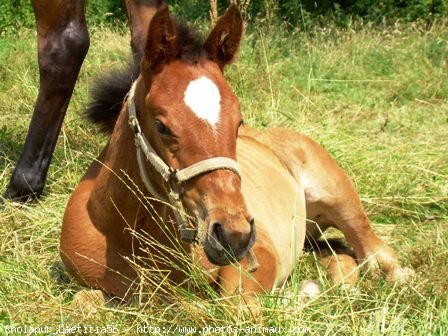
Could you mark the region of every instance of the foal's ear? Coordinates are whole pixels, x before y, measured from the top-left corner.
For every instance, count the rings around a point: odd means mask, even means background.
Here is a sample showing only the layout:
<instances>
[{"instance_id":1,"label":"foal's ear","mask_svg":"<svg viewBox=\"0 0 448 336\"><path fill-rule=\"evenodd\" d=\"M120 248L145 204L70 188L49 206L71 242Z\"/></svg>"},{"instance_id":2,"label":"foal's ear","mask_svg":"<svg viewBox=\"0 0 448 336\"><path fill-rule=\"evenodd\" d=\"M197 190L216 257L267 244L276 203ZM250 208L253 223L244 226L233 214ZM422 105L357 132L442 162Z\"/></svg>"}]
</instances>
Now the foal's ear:
<instances>
[{"instance_id":1,"label":"foal's ear","mask_svg":"<svg viewBox=\"0 0 448 336\"><path fill-rule=\"evenodd\" d=\"M153 17L149 26L142 62L142 67L143 71L150 70L153 72L157 72L163 64L171 60L175 56L176 40L177 35L175 26L170 16L168 6L164 3L157 11Z\"/></svg>"},{"instance_id":2,"label":"foal's ear","mask_svg":"<svg viewBox=\"0 0 448 336\"><path fill-rule=\"evenodd\" d=\"M243 29L243 21L238 7L234 4L232 4L223 16L221 16L204 44L204 48L207 52L210 59L218 64L221 70L233 60L239 46L242 37Z\"/></svg>"}]
</instances>

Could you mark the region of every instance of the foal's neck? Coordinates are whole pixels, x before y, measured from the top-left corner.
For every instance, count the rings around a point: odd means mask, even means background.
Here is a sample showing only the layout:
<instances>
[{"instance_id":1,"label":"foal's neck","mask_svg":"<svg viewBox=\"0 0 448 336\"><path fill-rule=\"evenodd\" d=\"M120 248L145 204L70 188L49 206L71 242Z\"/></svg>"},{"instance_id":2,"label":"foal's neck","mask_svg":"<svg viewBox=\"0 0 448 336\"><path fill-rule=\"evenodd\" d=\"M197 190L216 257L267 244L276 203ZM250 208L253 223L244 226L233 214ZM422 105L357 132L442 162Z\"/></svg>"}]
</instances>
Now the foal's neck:
<instances>
[{"instance_id":1,"label":"foal's neck","mask_svg":"<svg viewBox=\"0 0 448 336\"><path fill-rule=\"evenodd\" d=\"M127 106L124 106L120 114L109 142L102 155L102 167L97 179L96 184L91 197L91 211L100 211L109 218L104 218L104 230L114 229L120 231L121 227L130 226L136 230L142 226L146 226L154 224L154 215L161 219L165 219L167 211L166 206L158 202L148 203L144 197L148 195L141 178L137 162L133 131L128 124L128 115ZM101 210L95 210L95 208L101 208Z\"/></svg>"}]
</instances>

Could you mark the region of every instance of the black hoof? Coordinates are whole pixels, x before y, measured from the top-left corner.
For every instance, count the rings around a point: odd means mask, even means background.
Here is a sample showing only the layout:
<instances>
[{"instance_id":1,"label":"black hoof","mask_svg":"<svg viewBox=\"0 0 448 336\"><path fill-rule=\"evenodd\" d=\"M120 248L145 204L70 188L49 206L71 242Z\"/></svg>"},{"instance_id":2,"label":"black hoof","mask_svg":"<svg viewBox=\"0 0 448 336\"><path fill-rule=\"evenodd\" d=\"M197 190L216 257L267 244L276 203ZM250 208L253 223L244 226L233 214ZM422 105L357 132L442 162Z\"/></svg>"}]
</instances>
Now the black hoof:
<instances>
[{"instance_id":1,"label":"black hoof","mask_svg":"<svg viewBox=\"0 0 448 336\"><path fill-rule=\"evenodd\" d=\"M41 190L35 189L31 190L30 186L26 184L26 187L16 187L12 182L10 184L0 200L0 204L4 203L4 200L10 200L14 202L18 202L23 203L31 202L35 200L41 196L43 187L39 189Z\"/></svg>"}]
</instances>

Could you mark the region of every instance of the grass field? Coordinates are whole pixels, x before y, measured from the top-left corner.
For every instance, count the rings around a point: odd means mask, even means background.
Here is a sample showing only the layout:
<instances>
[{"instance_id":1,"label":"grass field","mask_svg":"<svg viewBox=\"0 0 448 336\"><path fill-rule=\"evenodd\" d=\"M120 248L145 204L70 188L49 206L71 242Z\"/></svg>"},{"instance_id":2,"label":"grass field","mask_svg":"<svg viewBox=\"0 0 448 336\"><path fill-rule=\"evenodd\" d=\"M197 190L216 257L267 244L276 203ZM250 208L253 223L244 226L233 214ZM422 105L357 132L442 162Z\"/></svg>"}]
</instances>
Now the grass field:
<instances>
[{"instance_id":1,"label":"grass field","mask_svg":"<svg viewBox=\"0 0 448 336\"><path fill-rule=\"evenodd\" d=\"M124 29L91 28L91 47L76 88L54 156L44 197L35 203L19 206L7 202L0 211L0 334L5 334L10 326L36 326L81 325L114 326L121 334L136 335L136 327L144 324L161 327L180 326L235 326L241 328L256 326L308 327L313 335L448 335L448 28L448 21L442 21L427 29L411 24L380 28L357 26L343 30L330 27L305 33L288 30L277 23L250 29L246 35L239 59L226 71L229 81L239 97L247 124L258 127L284 126L305 133L326 147L353 179L376 230L397 252L403 265L412 267L416 273L415 280L401 288L388 284L381 278L363 277L352 292L330 285L312 254L305 254L297 270L284 287L263 298L263 317L256 319L226 311L224 303L186 293L173 292L172 301L97 308L96 312L81 311L70 306L73 295L81 288L65 274L59 263L58 247L60 227L66 202L86 168L107 140L82 118L94 77L122 64L129 58L128 36ZM38 74L34 31L20 30L0 40L0 190L4 191L21 149L37 94ZM317 279L326 291L317 299L304 304L297 299L297 287L302 279Z\"/></svg>"}]
</instances>

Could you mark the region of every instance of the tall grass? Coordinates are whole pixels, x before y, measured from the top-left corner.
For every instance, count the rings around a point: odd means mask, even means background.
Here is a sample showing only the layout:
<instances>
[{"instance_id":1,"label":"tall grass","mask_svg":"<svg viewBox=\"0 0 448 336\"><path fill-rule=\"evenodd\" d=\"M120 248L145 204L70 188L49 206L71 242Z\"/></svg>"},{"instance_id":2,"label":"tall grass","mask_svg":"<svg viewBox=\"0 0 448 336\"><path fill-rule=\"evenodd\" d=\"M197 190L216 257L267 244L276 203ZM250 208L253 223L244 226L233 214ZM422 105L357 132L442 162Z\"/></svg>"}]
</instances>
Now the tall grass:
<instances>
[{"instance_id":1,"label":"tall grass","mask_svg":"<svg viewBox=\"0 0 448 336\"><path fill-rule=\"evenodd\" d=\"M81 289L66 273L59 262L58 245L62 215L68 198L87 167L106 142L82 117L93 79L100 74L124 63L129 57L129 36L120 29L93 28L91 49L82 70L63 128L50 169L45 197L35 203L21 206L7 203L0 210L0 334L5 332L7 326L34 326L83 325L116 326L122 334L135 334L138 326L150 325L168 329L172 326L231 326L241 328L256 326L309 327L312 334L373 335L444 335L448 334L447 270L448 168L448 45L447 22L442 20L429 29L410 24L380 29L367 26L354 26L343 30L331 27L304 33L287 29L277 22L250 28L245 38L239 59L227 71L227 76L240 101L247 124L260 128L282 126L305 133L324 145L353 179L377 232L396 249L403 264L415 268L416 278L408 285L397 288L367 274L351 291L331 285L312 254L305 254L296 271L283 287L262 298L263 308L259 318L230 309L231 303L221 300L206 285L200 285L208 296L169 287L164 295L148 296L151 300L85 310L70 306L74 294ZM15 37L7 36L0 40L0 189L4 191L24 139L37 93L38 75L34 32L22 28ZM326 291L318 299L305 303L298 300L298 286L302 279L317 279ZM141 269L148 284L154 280L154 271Z\"/></svg>"}]
</instances>

